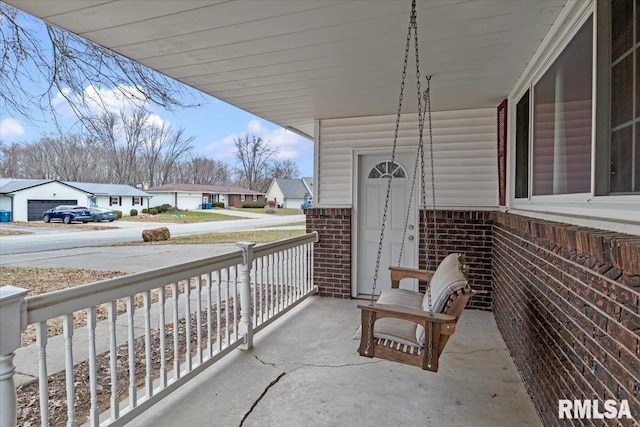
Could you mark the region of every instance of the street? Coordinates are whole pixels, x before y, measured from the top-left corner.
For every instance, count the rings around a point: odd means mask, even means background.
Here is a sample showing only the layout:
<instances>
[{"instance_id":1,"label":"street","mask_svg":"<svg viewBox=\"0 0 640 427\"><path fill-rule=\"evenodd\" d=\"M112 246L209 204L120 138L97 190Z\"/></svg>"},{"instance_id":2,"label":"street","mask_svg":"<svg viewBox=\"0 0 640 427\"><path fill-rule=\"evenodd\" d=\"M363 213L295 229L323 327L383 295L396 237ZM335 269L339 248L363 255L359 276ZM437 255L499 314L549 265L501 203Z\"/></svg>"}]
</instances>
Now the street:
<instances>
[{"instance_id":1,"label":"street","mask_svg":"<svg viewBox=\"0 0 640 427\"><path fill-rule=\"evenodd\" d=\"M116 221L108 225L121 227L116 229L94 230L81 231L83 224L77 224L77 230L72 230L60 228L57 232L52 232L52 228L42 228L30 227L29 231L35 234L0 236L0 263L5 264L5 255L11 255L38 252L58 251L62 249L69 249L105 245L121 242L141 241L142 230L166 226L170 231L171 236L183 236L214 232L243 231L260 228L304 222L305 216L301 215L278 216L262 215L262 218L253 218L183 224L135 223L124 221ZM3 225L4 228L11 228L11 225Z\"/></svg>"}]
</instances>

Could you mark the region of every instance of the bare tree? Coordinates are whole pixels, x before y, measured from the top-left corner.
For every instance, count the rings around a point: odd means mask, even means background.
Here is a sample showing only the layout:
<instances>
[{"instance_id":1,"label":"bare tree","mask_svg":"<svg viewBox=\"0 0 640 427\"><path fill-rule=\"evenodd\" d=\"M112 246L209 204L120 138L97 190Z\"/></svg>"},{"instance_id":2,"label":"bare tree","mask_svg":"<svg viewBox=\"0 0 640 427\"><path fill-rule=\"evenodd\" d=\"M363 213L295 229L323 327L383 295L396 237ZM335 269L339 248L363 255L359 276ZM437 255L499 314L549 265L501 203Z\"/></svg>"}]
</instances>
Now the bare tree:
<instances>
[{"instance_id":1,"label":"bare tree","mask_svg":"<svg viewBox=\"0 0 640 427\"><path fill-rule=\"evenodd\" d=\"M113 182L132 184L141 182L141 178L137 164L140 149L146 143L147 131L145 127L149 114L142 110L137 110L129 117L123 111L118 115L107 111L101 115L86 122L91 134L101 145L106 152L112 173Z\"/></svg>"},{"instance_id":2,"label":"bare tree","mask_svg":"<svg viewBox=\"0 0 640 427\"><path fill-rule=\"evenodd\" d=\"M0 176L4 177L25 178L24 173L24 164L23 147L21 144L15 143L7 144L0 140Z\"/></svg>"},{"instance_id":3,"label":"bare tree","mask_svg":"<svg viewBox=\"0 0 640 427\"><path fill-rule=\"evenodd\" d=\"M288 179L299 178L300 174L298 167L292 160L288 159L283 161L278 160L274 161L271 167L270 174L270 178L281 178Z\"/></svg>"},{"instance_id":4,"label":"bare tree","mask_svg":"<svg viewBox=\"0 0 640 427\"><path fill-rule=\"evenodd\" d=\"M269 163L278 152L277 148L272 147L260 137L244 135L246 137L234 139L236 150L237 165L236 170L239 183L247 187L252 190L264 190L268 183Z\"/></svg>"},{"instance_id":5,"label":"bare tree","mask_svg":"<svg viewBox=\"0 0 640 427\"><path fill-rule=\"evenodd\" d=\"M170 180L174 182L178 182L194 184L213 185L228 185L231 183L232 171L230 166L225 162L200 156L193 156L185 161L179 162L174 169Z\"/></svg>"},{"instance_id":6,"label":"bare tree","mask_svg":"<svg viewBox=\"0 0 640 427\"><path fill-rule=\"evenodd\" d=\"M141 152L141 159L144 165L147 179L152 187L158 185L166 184L168 181L174 168L179 160L194 147L190 144L196 138L193 136L186 138L184 135L184 129L173 131L168 124L163 123L162 125L152 124L148 125L146 144L143 145Z\"/></svg>"},{"instance_id":7,"label":"bare tree","mask_svg":"<svg viewBox=\"0 0 640 427\"><path fill-rule=\"evenodd\" d=\"M56 107L61 97L66 100L78 118L85 119L95 105L105 108L108 102L99 90L88 92L87 87L116 89L123 99L135 98L137 105L156 104L168 109L187 106L183 101L184 87L179 83L142 65L76 35L69 33L0 2L0 40L3 48L0 57L0 110L13 112L32 122L34 116L32 110L35 105L44 111L48 111L56 118ZM40 90L43 81L47 82L46 89Z\"/></svg>"}]
</instances>

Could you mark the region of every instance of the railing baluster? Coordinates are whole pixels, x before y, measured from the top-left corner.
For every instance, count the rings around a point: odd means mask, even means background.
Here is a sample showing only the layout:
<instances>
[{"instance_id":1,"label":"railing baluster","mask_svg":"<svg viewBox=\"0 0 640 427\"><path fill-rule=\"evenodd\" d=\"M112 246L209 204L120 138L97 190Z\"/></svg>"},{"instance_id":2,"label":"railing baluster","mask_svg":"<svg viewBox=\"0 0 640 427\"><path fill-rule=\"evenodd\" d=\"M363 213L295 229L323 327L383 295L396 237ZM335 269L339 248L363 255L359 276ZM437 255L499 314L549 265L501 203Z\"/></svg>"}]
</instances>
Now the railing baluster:
<instances>
[{"instance_id":1,"label":"railing baluster","mask_svg":"<svg viewBox=\"0 0 640 427\"><path fill-rule=\"evenodd\" d=\"M295 252L295 248L289 248L289 279L288 283L289 305L296 301L297 297L296 290L296 264L295 266L296 259Z\"/></svg>"},{"instance_id":2,"label":"railing baluster","mask_svg":"<svg viewBox=\"0 0 640 427\"><path fill-rule=\"evenodd\" d=\"M135 302L133 296L129 296L126 301L126 305L128 324L128 354L129 376L129 407L134 409L137 405L136 371L135 356L135 337L134 320Z\"/></svg>"},{"instance_id":3,"label":"railing baluster","mask_svg":"<svg viewBox=\"0 0 640 427\"><path fill-rule=\"evenodd\" d=\"M116 330L117 306L117 301L111 301L108 306L108 315L110 343L110 366L111 388L110 407L111 419L115 420L119 418L119 408L117 370L117 353Z\"/></svg>"},{"instance_id":4,"label":"railing baluster","mask_svg":"<svg viewBox=\"0 0 640 427\"><path fill-rule=\"evenodd\" d=\"M264 313L265 302L264 281L264 257L259 258L260 268L259 296L260 300L260 313L261 323L264 322L264 318L265 314Z\"/></svg>"},{"instance_id":5,"label":"railing baluster","mask_svg":"<svg viewBox=\"0 0 640 427\"><path fill-rule=\"evenodd\" d=\"M304 247L299 247L295 249L297 250L296 259L296 266L297 272L296 287L297 291L298 299L304 295L304 282L305 278L304 269Z\"/></svg>"},{"instance_id":6,"label":"railing baluster","mask_svg":"<svg viewBox=\"0 0 640 427\"><path fill-rule=\"evenodd\" d=\"M221 351L223 346L222 339L221 313L222 307L221 289L222 283L222 271L218 269L217 273L216 292L216 334L218 351Z\"/></svg>"},{"instance_id":7,"label":"railing baluster","mask_svg":"<svg viewBox=\"0 0 640 427\"><path fill-rule=\"evenodd\" d=\"M270 282L269 314L269 318L273 316L275 313L276 302L275 297L275 290L274 286L275 276L275 254L269 254L268 259L268 269L267 273L270 278L269 282Z\"/></svg>"},{"instance_id":8,"label":"railing baluster","mask_svg":"<svg viewBox=\"0 0 640 427\"><path fill-rule=\"evenodd\" d=\"M258 325L257 319L258 321L258 297L257 282L258 274L257 269L258 261L253 259L251 271L253 275L253 290L252 288L253 302L252 306L253 308L252 322L254 327ZM250 281L251 284L251 278Z\"/></svg>"},{"instance_id":9,"label":"railing baluster","mask_svg":"<svg viewBox=\"0 0 640 427\"><path fill-rule=\"evenodd\" d=\"M97 427L99 424L99 410L97 402L97 388L96 345L95 339L96 317L96 312L95 307L91 307L86 310L87 314L87 322L89 358L88 362L89 366L90 400L90 409L89 413L90 425Z\"/></svg>"},{"instance_id":10,"label":"railing baluster","mask_svg":"<svg viewBox=\"0 0 640 427\"><path fill-rule=\"evenodd\" d=\"M239 303L238 284L238 267L236 266L232 268L233 274L233 280L232 284L233 300L232 299L233 307L233 329L234 341L237 341L239 338L238 327L239 323L238 308Z\"/></svg>"},{"instance_id":11,"label":"railing baluster","mask_svg":"<svg viewBox=\"0 0 640 427\"><path fill-rule=\"evenodd\" d=\"M280 252L276 252L273 256L275 257L273 272L275 274L276 294L276 301L275 312L278 313L280 312L280 293L281 295L280 286L281 282L280 281L280 274L282 271L282 267L280 259Z\"/></svg>"},{"instance_id":12,"label":"railing baluster","mask_svg":"<svg viewBox=\"0 0 640 427\"><path fill-rule=\"evenodd\" d=\"M290 247L289 252L289 281L288 285L289 293L289 306L295 301L297 296L295 292L296 283L295 266L295 260L296 262L295 253L295 249Z\"/></svg>"},{"instance_id":13,"label":"railing baluster","mask_svg":"<svg viewBox=\"0 0 640 427\"><path fill-rule=\"evenodd\" d=\"M145 359L146 369L145 382L146 396L149 398L153 396L152 360L151 326L151 291L146 291L143 295L144 301L145 333Z\"/></svg>"},{"instance_id":14,"label":"railing baluster","mask_svg":"<svg viewBox=\"0 0 640 427\"><path fill-rule=\"evenodd\" d=\"M286 266L284 254L286 253L283 251L279 251L275 253L278 255L278 281L280 286L278 288L279 295L278 306L278 312L282 311L284 308L285 295L284 290L284 274Z\"/></svg>"},{"instance_id":15,"label":"railing baluster","mask_svg":"<svg viewBox=\"0 0 640 427\"><path fill-rule=\"evenodd\" d=\"M290 250L286 249L282 251L282 279L283 285L282 283L283 299L283 309L289 305L289 251Z\"/></svg>"},{"instance_id":16,"label":"railing baluster","mask_svg":"<svg viewBox=\"0 0 640 427\"><path fill-rule=\"evenodd\" d=\"M294 276L293 283L290 285L294 287L293 288L296 302L300 297L300 288L302 285L300 274L300 247L298 247L293 250L293 265L294 271L293 278Z\"/></svg>"},{"instance_id":17,"label":"railing baluster","mask_svg":"<svg viewBox=\"0 0 640 427\"><path fill-rule=\"evenodd\" d=\"M230 320L230 308L229 304L230 294L230 287L229 283L230 279L230 268L225 268L226 275L225 288L226 289L225 298L225 344L227 347L230 343L230 326L229 328Z\"/></svg>"},{"instance_id":18,"label":"railing baluster","mask_svg":"<svg viewBox=\"0 0 640 427\"><path fill-rule=\"evenodd\" d=\"M310 243L309 246L311 255L309 261L310 268L309 281L309 290L313 289L314 283L314 247L313 243Z\"/></svg>"},{"instance_id":19,"label":"railing baluster","mask_svg":"<svg viewBox=\"0 0 640 427\"><path fill-rule=\"evenodd\" d=\"M207 330L208 344L207 342L208 350L208 356L209 358L213 357L213 346L212 344L213 340L212 317L212 310L213 305L212 296L213 276L211 272L207 276Z\"/></svg>"},{"instance_id":20,"label":"railing baluster","mask_svg":"<svg viewBox=\"0 0 640 427\"><path fill-rule=\"evenodd\" d=\"M74 365L73 360L73 314L67 314L63 316L63 330L65 354L65 381L66 389L67 411L67 427L76 427L77 425L75 418L75 399L74 376L73 369Z\"/></svg>"},{"instance_id":21,"label":"railing baluster","mask_svg":"<svg viewBox=\"0 0 640 427\"><path fill-rule=\"evenodd\" d=\"M185 324L186 354L185 362L186 364L186 371L189 372L192 370L191 340L191 301L190 278L185 280Z\"/></svg>"},{"instance_id":22,"label":"railing baluster","mask_svg":"<svg viewBox=\"0 0 640 427\"><path fill-rule=\"evenodd\" d=\"M166 356L166 330L165 326L166 322L165 317L165 305L166 297L165 286L163 286L158 289L159 315L160 343L160 359L161 363L160 370L160 382L162 388L166 388L168 383L167 375Z\"/></svg>"},{"instance_id":23,"label":"railing baluster","mask_svg":"<svg viewBox=\"0 0 640 427\"><path fill-rule=\"evenodd\" d=\"M177 281L172 284L173 310L173 330L174 358L173 362L174 372L174 379L176 380L180 378L180 368L179 345L179 331L178 292L179 290Z\"/></svg>"},{"instance_id":24,"label":"railing baluster","mask_svg":"<svg viewBox=\"0 0 640 427\"><path fill-rule=\"evenodd\" d=\"M202 321L201 317L202 311L202 303L201 299L202 285L202 275L197 276L196 289L196 293L197 291L196 300L197 309L196 314L197 343L197 353L196 351L198 365L202 364Z\"/></svg>"},{"instance_id":25,"label":"railing baluster","mask_svg":"<svg viewBox=\"0 0 640 427\"><path fill-rule=\"evenodd\" d=\"M285 272L286 278L285 282L286 296L287 306L290 306L293 301L293 252L291 248L287 249L285 254L286 262L286 274Z\"/></svg>"},{"instance_id":26,"label":"railing baluster","mask_svg":"<svg viewBox=\"0 0 640 427\"><path fill-rule=\"evenodd\" d=\"M47 321L43 322L36 323L36 341L38 349L39 377L40 412L41 414L41 425L44 427L49 427L49 417L48 402L49 398L48 393L48 386L47 363L46 357L47 335Z\"/></svg>"}]
</instances>

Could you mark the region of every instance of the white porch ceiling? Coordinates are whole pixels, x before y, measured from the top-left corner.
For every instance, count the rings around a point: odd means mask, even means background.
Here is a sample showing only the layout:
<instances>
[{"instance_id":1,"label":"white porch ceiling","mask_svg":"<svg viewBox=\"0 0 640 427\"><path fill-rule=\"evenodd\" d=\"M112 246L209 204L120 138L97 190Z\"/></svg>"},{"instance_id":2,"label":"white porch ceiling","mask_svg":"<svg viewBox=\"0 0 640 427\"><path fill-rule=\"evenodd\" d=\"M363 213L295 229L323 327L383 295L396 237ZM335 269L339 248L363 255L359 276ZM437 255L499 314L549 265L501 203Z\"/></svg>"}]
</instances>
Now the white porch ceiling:
<instances>
[{"instance_id":1,"label":"white porch ceiling","mask_svg":"<svg viewBox=\"0 0 640 427\"><path fill-rule=\"evenodd\" d=\"M314 0L158 1L154 0L88 1L66 0L8 0L9 4L106 47L224 101L285 127L293 127L313 136L313 119L390 114L396 114L410 6L410 0L346 1ZM507 96L567 0L418 0L420 63L422 77L432 73L432 104L434 110L451 110L496 106ZM404 111L416 111L415 69L408 72Z\"/></svg>"}]
</instances>

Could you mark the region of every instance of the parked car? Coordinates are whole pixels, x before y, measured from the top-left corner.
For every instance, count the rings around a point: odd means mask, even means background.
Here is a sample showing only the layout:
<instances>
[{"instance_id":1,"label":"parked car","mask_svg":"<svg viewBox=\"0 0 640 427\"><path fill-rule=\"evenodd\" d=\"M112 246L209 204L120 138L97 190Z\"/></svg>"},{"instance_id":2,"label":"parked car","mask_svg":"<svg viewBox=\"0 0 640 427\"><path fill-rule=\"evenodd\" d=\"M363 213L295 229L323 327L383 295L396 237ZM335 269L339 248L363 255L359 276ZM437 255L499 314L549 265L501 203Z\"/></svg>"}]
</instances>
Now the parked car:
<instances>
[{"instance_id":1,"label":"parked car","mask_svg":"<svg viewBox=\"0 0 640 427\"><path fill-rule=\"evenodd\" d=\"M105 208L95 207L90 207L91 218L93 222L99 222L105 220L111 222L117 219L117 215L113 210Z\"/></svg>"},{"instance_id":2,"label":"parked car","mask_svg":"<svg viewBox=\"0 0 640 427\"><path fill-rule=\"evenodd\" d=\"M66 205L60 205L44 212L43 216L43 220L46 224L53 220L60 220L67 224L69 224L74 221L79 221L86 223L91 220L91 214L88 208L80 206Z\"/></svg>"},{"instance_id":3,"label":"parked car","mask_svg":"<svg viewBox=\"0 0 640 427\"><path fill-rule=\"evenodd\" d=\"M301 209L305 209L310 208L313 206L312 202L308 201L301 204Z\"/></svg>"}]
</instances>

